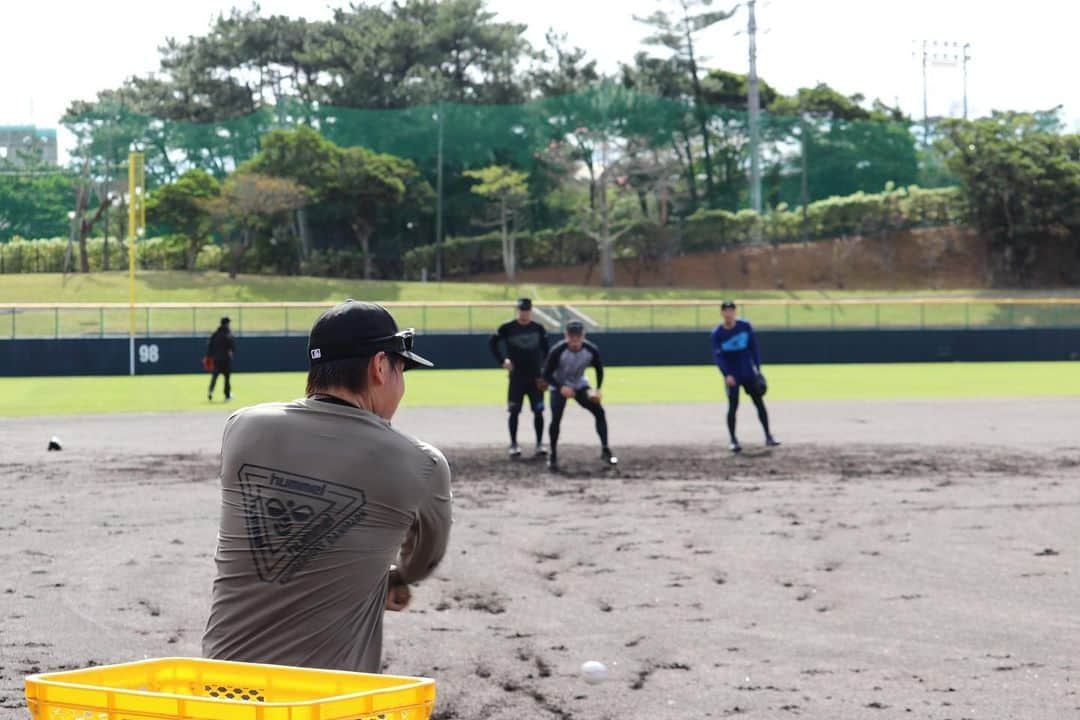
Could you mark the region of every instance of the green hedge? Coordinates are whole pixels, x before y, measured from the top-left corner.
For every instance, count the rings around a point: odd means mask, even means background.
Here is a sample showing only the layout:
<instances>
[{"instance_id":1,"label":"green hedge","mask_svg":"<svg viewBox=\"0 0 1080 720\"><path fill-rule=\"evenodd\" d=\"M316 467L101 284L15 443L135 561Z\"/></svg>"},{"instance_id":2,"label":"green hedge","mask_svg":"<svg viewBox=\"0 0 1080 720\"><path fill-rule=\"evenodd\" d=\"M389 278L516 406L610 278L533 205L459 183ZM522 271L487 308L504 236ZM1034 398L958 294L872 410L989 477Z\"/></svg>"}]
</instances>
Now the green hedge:
<instances>
[{"instance_id":1,"label":"green hedge","mask_svg":"<svg viewBox=\"0 0 1080 720\"><path fill-rule=\"evenodd\" d=\"M590 261L595 255L595 242L578 229L566 229L559 231L546 230L531 234L520 233L516 237L519 267L523 268L553 265L572 265ZM464 238L448 238L443 244L444 275L453 277L502 270L501 239L497 232L484 235ZM435 267L435 245L424 245L409 251L403 256L404 270L407 278L418 278L425 267L430 270Z\"/></svg>"},{"instance_id":2,"label":"green hedge","mask_svg":"<svg viewBox=\"0 0 1080 720\"><path fill-rule=\"evenodd\" d=\"M6 243L0 243L0 273L9 274L43 272L52 273L64 272L64 258L68 242L66 238L28 240L17 237ZM149 238L136 244L136 261L138 269L151 270L185 270L187 240L178 236ZM202 248L196 259L196 270L219 269L222 265L223 247L215 245L209 245ZM108 248L110 269L119 270L128 267L127 244L110 237ZM104 249L105 243L103 238L88 238L87 243L88 260L91 272L103 270L104 265ZM77 270L79 266L78 246L72 246L71 268Z\"/></svg>"},{"instance_id":3,"label":"green hedge","mask_svg":"<svg viewBox=\"0 0 1080 720\"><path fill-rule=\"evenodd\" d=\"M665 250L684 253L702 252L737 246L758 240L769 242L794 242L924 226L959 224L964 221L964 205L956 188L924 189L913 186L874 194L861 193L812 203L807 206L805 220L801 208L788 209L784 204L763 217L752 211L699 210L681 222L674 221L662 230L651 222L637 222L617 241L616 258L657 257ZM595 242L579 229L568 228L563 230L516 234L519 268L581 264L597 260ZM501 240L496 233L473 237L447 239L443 246L444 274L450 278L502 270ZM419 277L423 268L433 269L435 265L435 245L425 245L407 252L403 258L407 278ZM670 246L664 247L665 237Z\"/></svg>"},{"instance_id":4,"label":"green hedge","mask_svg":"<svg viewBox=\"0 0 1080 720\"><path fill-rule=\"evenodd\" d=\"M959 224L965 221L965 210L960 193L956 188L923 189L914 186L898 189L890 187L881 193L870 194L861 192L848 196L831 198L808 204L805 219L801 207L789 209L785 204L761 218L750 209L734 213L721 210L699 211L687 219L681 249L686 252L718 249L752 241L756 232L760 239L771 242L787 242L828 238L916 227Z\"/></svg>"}]
</instances>

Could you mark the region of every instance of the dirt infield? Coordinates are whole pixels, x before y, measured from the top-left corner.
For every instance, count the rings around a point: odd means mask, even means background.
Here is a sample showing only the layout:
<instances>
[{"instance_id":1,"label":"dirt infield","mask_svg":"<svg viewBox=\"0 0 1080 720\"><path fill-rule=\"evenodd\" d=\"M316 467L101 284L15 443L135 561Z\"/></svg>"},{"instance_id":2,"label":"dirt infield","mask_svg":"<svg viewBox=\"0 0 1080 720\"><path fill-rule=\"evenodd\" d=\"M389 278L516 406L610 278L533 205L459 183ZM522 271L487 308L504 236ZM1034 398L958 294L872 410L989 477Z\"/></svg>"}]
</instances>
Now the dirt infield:
<instances>
[{"instance_id":1,"label":"dirt infield","mask_svg":"<svg viewBox=\"0 0 1080 720\"><path fill-rule=\"evenodd\" d=\"M552 478L533 460L510 464L497 448L475 447L484 432L501 442L498 413L409 411L401 423L443 445L455 468L456 518L451 554L436 576L415 590L413 609L387 621L387 670L436 677L440 684L439 719L783 717L1062 718L1080 713L1077 600L1080 595L1080 451L1058 425L1076 412L1064 401L919 403L786 404L775 409L788 444L770 453L746 441L749 453L733 460L712 441L720 419L715 407L613 408L613 429L622 461L618 472L601 471L592 445L576 445L562 453L567 475ZM0 427L3 577L0 581L0 716L25 718L20 679L31 672L158 656L197 654L208 601L217 518L216 443L223 415L7 421ZM578 676L579 665L590 658L607 662L612 674L606 683L588 686ZM40 439L47 430L67 435L65 452L47 454ZM569 436L591 442L584 413L574 413Z\"/></svg>"}]
</instances>

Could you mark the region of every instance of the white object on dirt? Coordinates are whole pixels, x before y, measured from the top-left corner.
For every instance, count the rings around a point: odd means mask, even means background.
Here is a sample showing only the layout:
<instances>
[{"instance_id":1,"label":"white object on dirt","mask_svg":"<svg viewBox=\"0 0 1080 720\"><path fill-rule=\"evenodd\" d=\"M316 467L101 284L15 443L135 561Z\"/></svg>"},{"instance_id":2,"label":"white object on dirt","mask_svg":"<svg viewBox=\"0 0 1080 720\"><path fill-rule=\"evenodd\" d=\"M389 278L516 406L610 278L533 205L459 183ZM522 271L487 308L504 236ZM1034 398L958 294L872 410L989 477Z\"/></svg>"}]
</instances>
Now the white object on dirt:
<instances>
[{"instance_id":1,"label":"white object on dirt","mask_svg":"<svg viewBox=\"0 0 1080 720\"><path fill-rule=\"evenodd\" d=\"M598 661L587 661L581 665L581 672L584 679L587 683L594 684L601 682L607 678L608 670L604 664Z\"/></svg>"}]
</instances>

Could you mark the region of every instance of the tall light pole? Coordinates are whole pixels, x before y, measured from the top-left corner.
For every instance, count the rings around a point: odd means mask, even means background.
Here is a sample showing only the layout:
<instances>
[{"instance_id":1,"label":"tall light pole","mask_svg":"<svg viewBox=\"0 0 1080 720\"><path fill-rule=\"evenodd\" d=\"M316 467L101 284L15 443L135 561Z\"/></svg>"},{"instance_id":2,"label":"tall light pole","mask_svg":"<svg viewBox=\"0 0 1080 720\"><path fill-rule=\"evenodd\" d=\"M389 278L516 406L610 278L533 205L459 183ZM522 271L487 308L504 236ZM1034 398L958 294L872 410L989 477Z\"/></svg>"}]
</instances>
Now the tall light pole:
<instances>
[{"instance_id":1,"label":"tall light pole","mask_svg":"<svg viewBox=\"0 0 1080 720\"><path fill-rule=\"evenodd\" d=\"M929 132L928 91L928 70L930 66L955 68L960 64L963 75L963 118L968 119L968 98L967 79L968 63L971 59L969 52L971 44L966 42L962 44L955 41L931 41L923 39L920 43L923 103L924 145L928 144Z\"/></svg>"},{"instance_id":2,"label":"tall light pole","mask_svg":"<svg viewBox=\"0 0 1080 720\"><path fill-rule=\"evenodd\" d=\"M931 43L925 39L921 41L921 64L922 86L923 124L924 133L923 142L924 147L928 146L929 128L928 103L928 45Z\"/></svg>"},{"instance_id":3,"label":"tall light pole","mask_svg":"<svg viewBox=\"0 0 1080 720\"><path fill-rule=\"evenodd\" d=\"M109 232L110 210L115 198L110 196L112 191L113 153L113 134L110 130L108 137L108 146L106 158L106 169L104 185L105 199L107 203L104 214L104 233L102 267L105 272L110 271L109 248Z\"/></svg>"},{"instance_id":4,"label":"tall light pole","mask_svg":"<svg viewBox=\"0 0 1080 720\"><path fill-rule=\"evenodd\" d=\"M971 58L969 52L971 45L970 43L964 43L962 50L963 88L963 119L968 120L968 63Z\"/></svg>"},{"instance_id":5,"label":"tall light pole","mask_svg":"<svg viewBox=\"0 0 1080 720\"><path fill-rule=\"evenodd\" d=\"M444 111L445 107L440 93L440 99L438 104L437 145L437 173L435 233L435 276L437 281L441 282L443 278L443 187L444 179L443 174L444 152Z\"/></svg>"},{"instance_id":6,"label":"tall light pole","mask_svg":"<svg viewBox=\"0 0 1080 720\"><path fill-rule=\"evenodd\" d=\"M748 81L748 104L750 144L750 204L752 209L759 213L762 213L762 194L761 183L759 114L760 110L759 83L757 72L756 34L757 30L755 11L756 0L748 0L747 5L748 11L749 70Z\"/></svg>"}]
</instances>

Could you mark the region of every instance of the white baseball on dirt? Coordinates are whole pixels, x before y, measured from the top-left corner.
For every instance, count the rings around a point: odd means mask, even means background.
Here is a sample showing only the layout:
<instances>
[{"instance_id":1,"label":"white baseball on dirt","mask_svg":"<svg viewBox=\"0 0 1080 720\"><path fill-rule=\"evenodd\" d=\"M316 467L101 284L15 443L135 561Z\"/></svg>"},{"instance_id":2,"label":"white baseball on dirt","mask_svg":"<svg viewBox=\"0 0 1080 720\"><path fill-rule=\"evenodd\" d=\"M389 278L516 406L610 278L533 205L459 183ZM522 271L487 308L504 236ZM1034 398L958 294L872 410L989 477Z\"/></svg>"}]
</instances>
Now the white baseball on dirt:
<instances>
[{"instance_id":1,"label":"white baseball on dirt","mask_svg":"<svg viewBox=\"0 0 1080 720\"><path fill-rule=\"evenodd\" d=\"M601 682L607 678L608 670L604 664L598 661L587 661L581 665L581 673L583 678L587 683L594 684Z\"/></svg>"}]
</instances>

